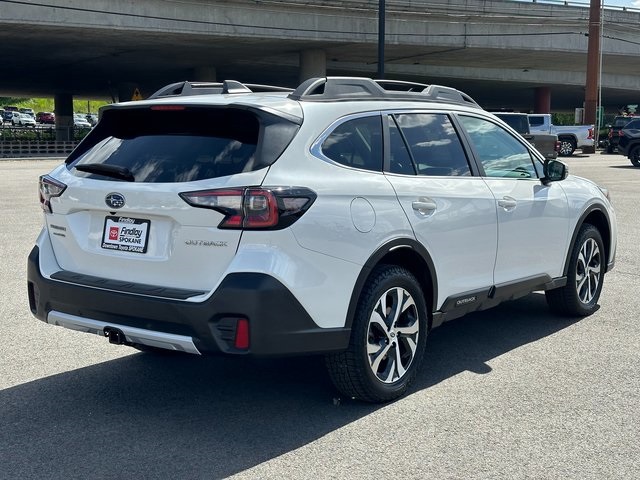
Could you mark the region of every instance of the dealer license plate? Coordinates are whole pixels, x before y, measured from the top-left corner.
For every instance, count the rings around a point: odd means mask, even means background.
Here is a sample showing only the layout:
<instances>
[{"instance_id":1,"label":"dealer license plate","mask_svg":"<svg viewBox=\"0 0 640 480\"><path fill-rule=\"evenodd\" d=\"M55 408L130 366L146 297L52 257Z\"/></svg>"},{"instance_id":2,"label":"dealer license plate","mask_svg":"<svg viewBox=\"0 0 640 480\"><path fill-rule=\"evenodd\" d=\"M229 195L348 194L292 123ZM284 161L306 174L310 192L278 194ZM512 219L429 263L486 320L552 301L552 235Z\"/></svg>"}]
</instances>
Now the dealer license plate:
<instances>
[{"instance_id":1,"label":"dealer license plate","mask_svg":"<svg viewBox=\"0 0 640 480\"><path fill-rule=\"evenodd\" d=\"M127 252L146 253L151 220L133 218L122 216L107 216L105 220L102 243L102 248Z\"/></svg>"}]
</instances>

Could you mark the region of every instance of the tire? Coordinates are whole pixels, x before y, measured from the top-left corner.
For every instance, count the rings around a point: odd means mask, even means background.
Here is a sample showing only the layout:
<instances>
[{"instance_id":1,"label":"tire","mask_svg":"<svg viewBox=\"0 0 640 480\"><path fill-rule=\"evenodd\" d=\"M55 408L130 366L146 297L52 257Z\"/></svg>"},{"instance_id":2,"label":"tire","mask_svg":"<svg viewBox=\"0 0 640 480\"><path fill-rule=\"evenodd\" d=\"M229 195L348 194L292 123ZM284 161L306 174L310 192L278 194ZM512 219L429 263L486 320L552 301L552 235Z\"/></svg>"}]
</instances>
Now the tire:
<instances>
[{"instance_id":1,"label":"tire","mask_svg":"<svg viewBox=\"0 0 640 480\"><path fill-rule=\"evenodd\" d=\"M573 139L567 138L559 138L560 144L559 155L565 157L571 156L574 152L576 148L576 143Z\"/></svg>"},{"instance_id":2,"label":"tire","mask_svg":"<svg viewBox=\"0 0 640 480\"><path fill-rule=\"evenodd\" d=\"M336 388L344 395L351 398L369 402L386 402L402 396L415 378L423 360L428 330L427 310L424 295L419 283L408 270L398 266L382 265L375 268L366 283L359 299L353 323L350 342L346 351L327 355L326 363L329 374ZM404 306L399 311L397 305Z\"/></svg>"},{"instance_id":3,"label":"tire","mask_svg":"<svg viewBox=\"0 0 640 480\"><path fill-rule=\"evenodd\" d=\"M640 167L640 145L637 145L630 150L628 157L633 165L636 167Z\"/></svg>"},{"instance_id":4,"label":"tire","mask_svg":"<svg viewBox=\"0 0 640 480\"><path fill-rule=\"evenodd\" d=\"M606 148L606 152L609 154L613 154L614 152L614 148L613 146L609 144Z\"/></svg>"},{"instance_id":5,"label":"tire","mask_svg":"<svg viewBox=\"0 0 640 480\"><path fill-rule=\"evenodd\" d=\"M589 224L584 224L581 228L572 249L569 261L569 268L567 276L567 283L564 287L546 291L547 303L552 311L568 316L589 316L598 309L597 303L602 289L605 271L605 251L601 235L597 228Z\"/></svg>"}]
</instances>

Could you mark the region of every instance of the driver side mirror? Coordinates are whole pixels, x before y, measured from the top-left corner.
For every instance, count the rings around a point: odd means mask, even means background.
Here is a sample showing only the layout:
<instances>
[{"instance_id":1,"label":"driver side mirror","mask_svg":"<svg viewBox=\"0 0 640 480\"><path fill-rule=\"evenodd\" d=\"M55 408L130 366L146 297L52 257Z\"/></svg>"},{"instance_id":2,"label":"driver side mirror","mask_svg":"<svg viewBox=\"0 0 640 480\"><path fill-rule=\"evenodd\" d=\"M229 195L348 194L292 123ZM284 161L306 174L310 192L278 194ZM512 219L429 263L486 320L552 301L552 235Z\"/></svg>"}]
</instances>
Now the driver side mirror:
<instances>
[{"instance_id":1,"label":"driver side mirror","mask_svg":"<svg viewBox=\"0 0 640 480\"><path fill-rule=\"evenodd\" d=\"M544 185L547 185L552 182L561 181L567 178L568 172L568 166L564 163L557 160L553 160L547 159L544 164L543 170L544 176L541 180Z\"/></svg>"}]
</instances>

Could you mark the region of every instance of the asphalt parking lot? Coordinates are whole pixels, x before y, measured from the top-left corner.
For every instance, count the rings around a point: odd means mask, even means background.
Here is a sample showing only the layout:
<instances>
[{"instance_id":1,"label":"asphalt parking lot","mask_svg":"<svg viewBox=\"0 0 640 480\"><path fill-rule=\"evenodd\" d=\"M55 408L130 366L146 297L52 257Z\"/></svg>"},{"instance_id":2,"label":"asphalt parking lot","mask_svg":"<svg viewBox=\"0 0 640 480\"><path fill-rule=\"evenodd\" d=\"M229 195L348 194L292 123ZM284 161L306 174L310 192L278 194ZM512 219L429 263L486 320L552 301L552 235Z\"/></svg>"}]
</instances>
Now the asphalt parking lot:
<instances>
[{"instance_id":1,"label":"asphalt parking lot","mask_svg":"<svg viewBox=\"0 0 640 480\"><path fill-rule=\"evenodd\" d=\"M581 321L551 315L540 292L449 323L431 332L424 365L409 396L388 405L368 405L337 397L319 358L255 360L144 354L91 335L72 332L36 321L29 312L26 291L26 259L43 221L37 197L37 178L61 160L0 160L0 252L1 315L0 320L0 479L242 478L281 479L355 478L514 479L640 479L640 223L639 219L640 171L622 156L596 153L566 159L571 172L594 180L609 187L618 216L619 234L616 267L606 278L599 311Z\"/></svg>"}]
</instances>

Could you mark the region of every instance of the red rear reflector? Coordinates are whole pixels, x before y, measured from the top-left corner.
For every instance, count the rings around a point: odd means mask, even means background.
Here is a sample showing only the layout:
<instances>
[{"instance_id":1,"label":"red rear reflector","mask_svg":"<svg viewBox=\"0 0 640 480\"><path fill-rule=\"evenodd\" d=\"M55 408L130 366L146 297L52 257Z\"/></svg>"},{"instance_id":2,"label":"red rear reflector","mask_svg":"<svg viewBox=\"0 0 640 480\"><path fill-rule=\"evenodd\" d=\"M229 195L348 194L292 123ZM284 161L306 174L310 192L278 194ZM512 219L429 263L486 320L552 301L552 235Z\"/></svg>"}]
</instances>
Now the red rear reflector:
<instances>
[{"instance_id":1,"label":"red rear reflector","mask_svg":"<svg viewBox=\"0 0 640 480\"><path fill-rule=\"evenodd\" d=\"M234 343L235 348L245 350L249 348L249 323L247 319L241 318L237 320L236 331Z\"/></svg>"},{"instance_id":2,"label":"red rear reflector","mask_svg":"<svg viewBox=\"0 0 640 480\"><path fill-rule=\"evenodd\" d=\"M185 110L186 108L185 106L177 105L157 105L149 107L151 110L166 111L174 111Z\"/></svg>"}]
</instances>

